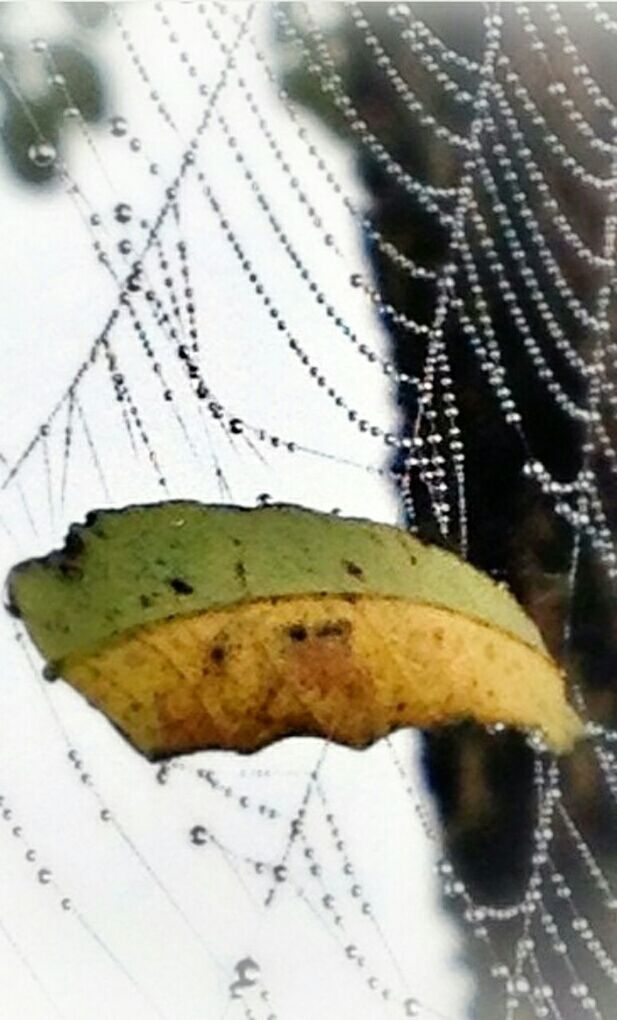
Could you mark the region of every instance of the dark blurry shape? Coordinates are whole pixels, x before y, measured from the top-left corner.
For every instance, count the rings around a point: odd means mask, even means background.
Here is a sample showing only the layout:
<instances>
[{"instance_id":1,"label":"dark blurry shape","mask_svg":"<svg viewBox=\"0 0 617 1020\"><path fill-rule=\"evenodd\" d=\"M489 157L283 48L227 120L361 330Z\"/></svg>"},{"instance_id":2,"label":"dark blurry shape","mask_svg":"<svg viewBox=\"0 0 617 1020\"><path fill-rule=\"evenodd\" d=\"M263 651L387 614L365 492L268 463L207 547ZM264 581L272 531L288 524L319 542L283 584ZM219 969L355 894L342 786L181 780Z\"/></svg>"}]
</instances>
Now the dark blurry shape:
<instances>
[{"instance_id":1,"label":"dark blurry shape","mask_svg":"<svg viewBox=\"0 0 617 1020\"><path fill-rule=\"evenodd\" d=\"M70 3L70 2L63 5L66 11L81 27L88 28L96 28L104 22L108 16L108 5L104 3L92 2L78 2Z\"/></svg>"},{"instance_id":2,"label":"dark blurry shape","mask_svg":"<svg viewBox=\"0 0 617 1020\"><path fill-rule=\"evenodd\" d=\"M40 43L38 53L30 53L35 46L16 45L11 39L10 24L5 15L0 21L0 50L4 53L3 70L0 80L4 103L0 136L7 161L14 173L24 182L35 185L47 184L57 177L56 157L61 156L66 132L79 115L88 123L100 122L106 112L106 96L104 82L83 30L98 28L106 15L105 4L77 4L57 5L67 11L79 27L76 32L68 23L66 37L60 42ZM38 55L44 77L44 87L33 89L24 70L25 60Z\"/></svg>"},{"instance_id":3,"label":"dark blurry shape","mask_svg":"<svg viewBox=\"0 0 617 1020\"><path fill-rule=\"evenodd\" d=\"M312 4L281 4L275 22L286 90L350 145L367 195L366 212L376 230L406 258L441 271L447 259L460 260L460 251L448 249L448 232L392 171L392 160L412 178L443 189L460 186L462 160L434 129L436 123L467 139L485 39L483 20L496 5L450 3L368 4L329 8L325 17ZM492 322L508 382L525 425L525 439L509 425L457 315L450 312L443 324L444 345L464 443L470 561L509 585L539 625L549 647L582 685L593 716L610 726L616 720L617 605L591 544L582 538L574 601L569 598L573 529L555 514L553 503L522 470L532 451L556 479L567 484L577 477L585 459L586 430L549 396L543 376L527 353L505 297L481 245L470 230L489 327ZM522 5L500 4L503 63L496 62L495 79L502 87L511 66L547 120L525 118L526 159L514 155L514 181L528 173L527 158L539 162L552 199L591 251L602 251L603 204L591 188L583 189L544 147L547 123L562 144L591 173L606 173L597 149L588 151L567 112L567 102L582 107L593 137L604 138L606 111L590 102L577 80L582 58L614 108L617 101L612 37L600 31L584 4L530 5L544 42L530 46L530 28ZM426 736L423 761L443 822L447 853L476 899L501 904L517 901L527 880L534 814L533 755L514 734L491 737L469 727ZM579 406L586 403L585 386L556 346L543 315L552 314L580 359L590 358L590 333L568 314L529 235L528 216L536 219L565 277L587 307L594 303L598 271L574 255L558 234L534 184L520 205L499 155L516 149L494 91L486 104L497 126L481 139L481 153L497 185L496 195L482 188L474 165L471 181L487 231L486 251L492 242L513 283L512 292L560 389ZM609 805L596 767L584 751L563 767L568 810L585 825L590 844L607 849L606 872L615 875L615 851L607 846ZM420 323L431 323L436 301L423 282L402 272L368 230L364 239L381 299ZM605 932L565 834L556 831L554 854L609 950L615 952L615 932ZM429 341L385 319L397 371L422 377ZM409 484L420 534L433 541L438 527L433 497L418 471L410 471ZM616 523L615 480L595 448L588 463L596 476L612 534ZM537 297L512 259L500 217L504 209L523 245L525 259L539 281ZM473 1017L491 1020L501 1012L501 990L495 981L481 979ZM419 407L415 390L399 387L403 436L417 435ZM594 994L606 1016L617 1016L617 998L608 981L594 973ZM474 320L473 296L461 270L454 286L459 306ZM569 30L583 56L574 53L559 41ZM565 1020L580 1020L571 999L563 1007ZM481 947L469 938L468 955L480 964ZM435 121L423 127L413 97ZM568 913L557 903L554 916L569 926ZM614 442L615 423L607 414L604 426ZM556 16L569 26L551 34ZM523 1002L515 1017L532 1015ZM405 475L404 455L393 466ZM563 637L569 619L571 634L567 648ZM554 98L566 94L563 108ZM448 422L438 419L445 436ZM453 534L458 523L453 505Z\"/></svg>"}]
</instances>

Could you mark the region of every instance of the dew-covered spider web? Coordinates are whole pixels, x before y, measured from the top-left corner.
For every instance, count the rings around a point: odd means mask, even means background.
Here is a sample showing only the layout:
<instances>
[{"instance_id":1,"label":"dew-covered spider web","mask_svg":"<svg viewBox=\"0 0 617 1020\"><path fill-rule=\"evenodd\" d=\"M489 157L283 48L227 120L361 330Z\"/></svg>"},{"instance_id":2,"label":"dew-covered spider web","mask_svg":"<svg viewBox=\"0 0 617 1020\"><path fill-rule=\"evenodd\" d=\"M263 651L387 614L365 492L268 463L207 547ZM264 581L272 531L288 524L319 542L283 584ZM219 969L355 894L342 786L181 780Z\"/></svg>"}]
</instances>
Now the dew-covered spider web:
<instances>
[{"instance_id":1,"label":"dew-covered spider web","mask_svg":"<svg viewBox=\"0 0 617 1020\"><path fill-rule=\"evenodd\" d=\"M287 740L251 756L207 751L154 766L138 756L110 725L62 681L51 685L20 624L3 612L0 771L0 999L3 1016L19 1019L290 1020L368 1018L610 1020L616 1012L617 770L614 695L616 402L614 298L617 215L617 12L612 4L223 4L118 4L86 43L102 66L109 108L98 123L85 118L74 79L61 68L62 5L4 4L2 94L29 131L27 158L50 186L34 191L3 176L2 410L0 503L1 569L61 545L69 525L93 509L183 497L252 506L279 501L400 524L449 546L511 585L542 627L548 646L568 668L571 699L587 723L585 746L561 762L534 735L513 737L502 728L427 746L419 733L399 732L360 753L311 738ZM527 820L521 873L507 874L508 815ZM63 123L51 138L41 116L43 89L52 89ZM503 888L482 884L482 873L501 875Z\"/></svg>"}]
</instances>

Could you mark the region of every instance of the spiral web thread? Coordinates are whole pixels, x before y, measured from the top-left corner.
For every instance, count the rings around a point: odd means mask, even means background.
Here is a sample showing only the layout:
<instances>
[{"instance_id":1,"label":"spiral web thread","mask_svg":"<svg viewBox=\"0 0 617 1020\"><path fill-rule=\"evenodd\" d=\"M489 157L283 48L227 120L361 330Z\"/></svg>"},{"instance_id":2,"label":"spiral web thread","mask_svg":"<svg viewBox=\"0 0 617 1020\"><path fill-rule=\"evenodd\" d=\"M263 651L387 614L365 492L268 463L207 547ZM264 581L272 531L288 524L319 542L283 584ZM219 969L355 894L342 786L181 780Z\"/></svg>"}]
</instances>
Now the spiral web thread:
<instances>
[{"instance_id":1,"label":"spiral web thread","mask_svg":"<svg viewBox=\"0 0 617 1020\"><path fill-rule=\"evenodd\" d=\"M183 492L187 477L199 475L196 496L233 501L237 491L233 462L255 465L255 478L284 475L289 456L312 465L333 461L342 472L396 484L412 530L417 524L416 492L426 492L438 530L466 555L468 543L464 434L444 336L452 320L480 366L501 413L527 452L523 472L571 530L570 595L576 590L581 547L590 548L613 586L617 568L606 481L617 469L611 422L617 399L613 379L617 349L612 334L617 216L617 108L582 56L583 45L565 8L552 4L485 5L482 51L476 58L448 46L422 18L422 5L383 5L385 16L397 27L432 86L417 92L395 64L366 7L335 5L328 13L348 19L412 123L426 129L448 153L457 182L419 180L397 161L347 93L321 7L285 4L269 10L280 36L321 95L336 108L357 144L447 236L444 259L425 265L387 240L321 152L313 123L281 86L272 56L255 30L255 6L212 3L191 6L192 34L175 30L175 5L155 3L136 24L121 5L109 11L116 58L131 69L153 116L137 136L120 112L104 132L88 128L45 40L34 39L31 50L64 98L65 115L113 197L102 209L92 197L88 174L78 177L44 137L19 82L7 69L4 80L27 114L38 139L30 156L41 165L52 163L113 293L109 311L68 384L19 452L2 457L0 518L11 558L65 529L78 488L100 505L113 502L118 466L133 473L135 498L144 501ZM153 770L159 795L195 783L222 831L206 820L189 827L191 847L222 859L234 880L267 912L289 888L329 936L350 984L362 985L369 997L366 1015L444 1017L416 988L362 883L329 797L326 743L306 773L286 777L279 771L181 761ZM617 901L609 876L564 799L559 765L534 736L536 817L526 888L518 903L497 907L476 902L445 856L437 868L442 890L478 944L482 965L497 989L501 1016L564 1019L586 1015L607 1020L612 1014L595 988L617 985L617 962L610 920ZM233 393L224 398L211 377L211 340L201 324L199 282L188 237L196 207L225 244L241 296L252 307L264 351L283 351L303 380L366 443L363 463L296 433L293 409L273 428L253 419ZM53 731L49 759L64 753L86 803L159 898L226 991L225 1016L262 1020L280 1015L256 948L232 968L109 803L83 742L77 747L53 691L49 693L23 633L15 629L16 644ZM283 285L236 216L234 188L244 187L271 246L309 302L319 306L329 338L377 380L415 395L418 414L407 433L373 418L329 363L326 367L284 301ZM558 479L532 448L494 313L497 292L521 350L544 387L545 399L580 427L582 464L575 478ZM2 791L3 820L36 878L74 926L65 938L85 941L135 996L137 1015L169 1017L169 1010L72 897L30 837L8 789ZM389 302L320 214L319 199L326 193L378 251L431 298L431 317L419 322ZM405 373L353 325L353 308L360 303L403 332L423 355L421 372ZM199 119L190 126L142 52L144 22L165 32L167 66L199 102ZM529 87L508 44L513 19L527 41L531 59L547 65L556 51L569 66L575 90L558 80ZM140 219L139 197L118 194L107 154L113 143L147 179L158 202ZM431 812L409 777L397 737L383 747L400 783L403 807L411 806L429 842L440 842ZM615 731L590 720L586 726L598 773L610 799L617 799ZM0 934L55 1016L67 1015L8 916ZM595 907L592 923L552 854L555 832L569 841ZM602 243L594 247L570 214L577 201L602 210ZM466 131L450 129L433 99L442 94L466 113ZM218 164L228 165L235 184L225 191L211 180L207 156L213 135ZM599 4L586 3L586 24L611 37L617 24ZM260 96L274 89L288 134L277 131ZM261 839L234 841L234 819L249 816ZM577 200L566 203L553 185L554 168L566 175ZM337 284L305 251L321 246ZM259 802L242 789L245 775L268 791ZM86 484L71 471L78 448L89 471ZM286 212L302 216L304 235L287 229ZM587 719L583 688L573 683L572 697ZM286 150L290 137L303 159L293 163ZM567 144L552 125L567 125ZM577 384L564 385L562 366Z\"/></svg>"}]
</instances>

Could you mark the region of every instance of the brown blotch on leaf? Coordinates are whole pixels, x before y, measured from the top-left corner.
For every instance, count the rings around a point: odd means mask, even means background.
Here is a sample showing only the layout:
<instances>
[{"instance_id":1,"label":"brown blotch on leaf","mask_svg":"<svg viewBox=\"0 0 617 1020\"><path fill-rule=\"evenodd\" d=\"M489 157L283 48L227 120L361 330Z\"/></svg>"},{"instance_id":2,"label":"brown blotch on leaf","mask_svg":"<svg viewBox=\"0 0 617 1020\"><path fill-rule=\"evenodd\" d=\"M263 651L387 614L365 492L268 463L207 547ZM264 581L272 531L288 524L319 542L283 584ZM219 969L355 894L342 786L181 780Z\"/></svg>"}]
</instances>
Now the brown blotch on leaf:
<instances>
[{"instance_id":1,"label":"brown blotch on leaf","mask_svg":"<svg viewBox=\"0 0 617 1020\"><path fill-rule=\"evenodd\" d=\"M351 576L355 577L360 578L364 577L364 572L362 568L357 564L352 561L343 559L342 562L345 569L347 573Z\"/></svg>"},{"instance_id":2,"label":"brown blotch on leaf","mask_svg":"<svg viewBox=\"0 0 617 1020\"><path fill-rule=\"evenodd\" d=\"M246 583L246 569L243 560L238 560L235 564L234 569L237 577L244 586Z\"/></svg>"},{"instance_id":3,"label":"brown blotch on leaf","mask_svg":"<svg viewBox=\"0 0 617 1020\"><path fill-rule=\"evenodd\" d=\"M317 637L328 637L333 636L346 637L351 633L352 627L351 622L345 619L327 621L316 629L315 633Z\"/></svg>"},{"instance_id":4,"label":"brown blotch on leaf","mask_svg":"<svg viewBox=\"0 0 617 1020\"><path fill-rule=\"evenodd\" d=\"M223 662L226 656L226 652L224 647L220 645L216 645L211 648L210 657L212 661L219 664Z\"/></svg>"},{"instance_id":5,"label":"brown blotch on leaf","mask_svg":"<svg viewBox=\"0 0 617 1020\"><path fill-rule=\"evenodd\" d=\"M183 579L178 577L174 577L169 580L168 583L173 590L178 594L183 595L187 595L192 594L194 590L192 585L191 585Z\"/></svg>"},{"instance_id":6,"label":"brown blotch on leaf","mask_svg":"<svg viewBox=\"0 0 617 1020\"><path fill-rule=\"evenodd\" d=\"M290 638L294 641L298 641L298 642L306 640L308 635L306 627L300 624L296 624L289 627L287 632Z\"/></svg>"}]
</instances>

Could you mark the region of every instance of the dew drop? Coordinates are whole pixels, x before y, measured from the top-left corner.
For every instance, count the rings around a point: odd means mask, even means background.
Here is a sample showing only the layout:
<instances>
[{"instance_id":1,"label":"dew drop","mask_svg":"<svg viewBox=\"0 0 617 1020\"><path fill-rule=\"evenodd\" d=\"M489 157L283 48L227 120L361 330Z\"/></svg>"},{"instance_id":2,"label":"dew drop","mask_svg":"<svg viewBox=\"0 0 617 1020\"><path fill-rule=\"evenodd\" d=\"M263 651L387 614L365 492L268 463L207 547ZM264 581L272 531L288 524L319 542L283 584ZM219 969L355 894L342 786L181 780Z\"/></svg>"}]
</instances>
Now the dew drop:
<instances>
[{"instance_id":1,"label":"dew drop","mask_svg":"<svg viewBox=\"0 0 617 1020\"><path fill-rule=\"evenodd\" d=\"M190 831L190 837L192 844L200 846L205 845L207 841L207 830L202 825L195 825Z\"/></svg>"},{"instance_id":2,"label":"dew drop","mask_svg":"<svg viewBox=\"0 0 617 1020\"><path fill-rule=\"evenodd\" d=\"M132 244L130 240L124 237L118 244L118 250L123 254L129 254L132 250Z\"/></svg>"},{"instance_id":3,"label":"dew drop","mask_svg":"<svg viewBox=\"0 0 617 1020\"><path fill-rule=\"evenodd\" d=\"M135 137L130 140L130 147L131 151L135 152L139 152L141 149L141 141Z\"/></svg>"},{"instance_id":4,"label":"dew drop","mask_svg":"<svg viewBox=\"0 0 617 1020\"><path fill-rule=\"evenodd\" d=\"M66 911L70 910L72 905L70 900L67 896L61 900L61 908Z\"/></svg>"},{"instance_id":5,"label":"dew drop","mask_svg":"<svg viewBox=\"0 0 617 1020\"><path fill-rule=\"evenodd\" d=\"M285 865L276 865L273 870L273 874L276 881L281 883L286 881L288 876L287 869Z\"/></svg>"},{"instance_id":6,"label":"dew drop","mask_svg":"<svg viewBox=\"0 0 617 1020\"><path fill-rule=\"evenodd\" d=\"M34 165L40 168L46 168L53 165L57 155L56 148L50 143L45 141L41 141L31 144L28 150L28 157Z\"/></svg>"},{"instance_id":7,"label":"dew drop","mask_svg":"<svg viewBox=\"0 0 617 1020\"><path fill-rule=\"evenodd\" d=\"M128 121L122 116L114 116L110 122L112 136L121 137L125 136L128 130Z\"/></svg>"},{"instance_id":8,"label":"dew drop","mask_svg":"<svg viewBox=\"0 0 617 1020\"><path fill-rule=\"evenodd\" d=\"M42 884L49 884L52 878L51 871L47 868L40 868L37 874L38 881Z\"/></svg>"},{"instance_id":9,"label":"dew drop","mask_svg":"<svg viewBox=\"0 0 617 1020\"><path fill-rule=\"evenodd\" d=\"M100 811L100 819L103 821L109 821L111 818L111 813L109 809L105 808Z\"/></svg>"},{"instance_id":10,"label":"dew drop","mask_svg":"<svg viewBox=\"0 0 617 1020\"><path fill-rule=\"evenodd\" d=\"M130 221L132 217L132 208L128 203L123 202L116 204L114 211L114 216L117 222L122 223L126 223Z\"/></svg>"},{"instance_id":11,"label":"dew drop","mask_svg":"<svg viewBox=\"0 0 617 1020\"><path fill-rule=\"evenodd\" d=\"M241 420L236 418L232 418L229 422L229 429L232 434L241 434L244 429L244 425Z\"/></svg>"},{"instance_id":12,"label":"dew drop","mask_svg":"<svg viewBox=\"0 0 617 1020\"><path fill-rule=\"evenodd\" d=\"M26 851L25 858L30 862L34 862L36 858L36 852L32 849L30 849Z\"/></svg>"}]
</instances>

